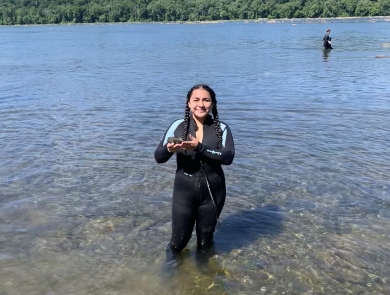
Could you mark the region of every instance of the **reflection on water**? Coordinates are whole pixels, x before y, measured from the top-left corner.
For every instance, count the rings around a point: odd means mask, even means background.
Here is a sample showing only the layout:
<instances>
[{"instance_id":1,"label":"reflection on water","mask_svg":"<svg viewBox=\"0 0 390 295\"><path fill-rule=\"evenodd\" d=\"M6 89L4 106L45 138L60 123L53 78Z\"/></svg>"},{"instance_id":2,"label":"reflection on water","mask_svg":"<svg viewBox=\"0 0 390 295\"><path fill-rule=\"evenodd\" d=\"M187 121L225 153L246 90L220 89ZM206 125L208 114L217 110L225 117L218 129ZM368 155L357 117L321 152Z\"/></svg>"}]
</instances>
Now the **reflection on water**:
<instances>
[{"instance_id":1,"label":"reflection on water","mask_svg":"<svg viewBox=\"0 0 390 295\"><path fill-rule=\"evenodd\" d=\"M387 22L378 18L376 22L365 20L331 20L331 24L308 20L249 23L194 24L190 25L132 24L68 26L4 27L0 29L0 119L0 294L332 294L389 294L390 260L390 156L388 144L390 133L389 111L388 60L373 58L378 55L389 55L388 48L380 46L390 38ZM165 249L170 237L171 197L175 167L174 159L162 166L155 163L153 153L162 134L173 120L182 116L186 91L197 82L209 83L217 92L220 119L230 124L235 140L237 153L233 166L225 167L228 196L215 237L215 244L206 252L197 252L195 237L184 252L173 260L166 256ZM338 48L321 54L323 31L329 26Z\"/></svg>"},{"instance_id":2,"label":"reflection on water","mask_svg":"<svg viewBox=\"0 0 390 295\"><path fill-rule=\"evenodd\" d=\"M327 49L323 49L323 57L324 61L327 61L328 60L328 56L329 56L331 50Z\"/></svg>"}]
</instances>

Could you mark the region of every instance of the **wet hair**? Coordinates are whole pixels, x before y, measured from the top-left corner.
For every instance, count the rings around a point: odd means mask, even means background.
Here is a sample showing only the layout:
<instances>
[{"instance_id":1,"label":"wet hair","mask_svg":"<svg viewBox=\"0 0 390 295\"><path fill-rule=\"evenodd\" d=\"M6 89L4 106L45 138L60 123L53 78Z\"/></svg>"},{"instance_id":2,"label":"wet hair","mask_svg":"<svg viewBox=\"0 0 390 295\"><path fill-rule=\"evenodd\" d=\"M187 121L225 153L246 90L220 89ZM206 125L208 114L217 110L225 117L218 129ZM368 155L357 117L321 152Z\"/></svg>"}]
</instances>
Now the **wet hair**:
<instances>
[{"instance_id":1,"label":"wet hair","mask_svg":"<svg viewBox=\"0 0 390 295\"><path fill-rule=\"evenodd\" d=\"M220 123L217 108L217 102L215 93L208 85L202 84L198 84L194 86L193 86L187 94L186 105L185 109L184 122L182 137L184 141L185 140L187 139L188 131L190 116L190 109L188 105L188 103L194 90L199 89L203 89L209 92L213 105L212 111L211 111L213 116L218 142L218 149L221 149L222 145L222 131L220 127Z\"/></svg>"},{"instance_id":2,"label":"wet hair","mask_svg":"<svg viewBox=\"0 0 390 295\"><path fill-rule=\"evenodd\" d=\"M326 30L327 33L331 31L329 28Z\"/></svg>"}]
</instances>

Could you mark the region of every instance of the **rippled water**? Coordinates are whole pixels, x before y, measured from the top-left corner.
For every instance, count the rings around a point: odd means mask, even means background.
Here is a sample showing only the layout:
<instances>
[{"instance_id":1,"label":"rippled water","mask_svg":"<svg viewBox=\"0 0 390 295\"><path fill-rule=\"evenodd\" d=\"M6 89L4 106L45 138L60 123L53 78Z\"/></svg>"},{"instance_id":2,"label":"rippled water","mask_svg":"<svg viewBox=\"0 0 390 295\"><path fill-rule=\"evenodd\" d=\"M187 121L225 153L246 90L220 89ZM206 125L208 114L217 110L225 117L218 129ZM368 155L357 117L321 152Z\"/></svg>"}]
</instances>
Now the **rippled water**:
<instances>
[{"instance_id":1,"label":"rippled water","mask_svg":"<svg viewBox=\"0 0 390 295\"><path fill-rule=\"evenodd\" d=\"M326 21L287 21L252 23L236 22L213 24L137 24L58 26L0 27L0 245L0 294L346 294L388 294L390 290L390 112L389 59L375 59L377 55L390 55L390 47L380 45L390 42L389 21L380 18ZM175 161L160 166L155 163L153 153L163 133L172 121L183 116L185 95L192 85L200 82L210 84L217 93L220 118L231 126L236 145L236 157L232 166L225 167L228 197L215 238L215 251L206 259L197 256L194 238L172 274L164 271L165 247L170 237L170 207ZM333 52L322 52L322 37L327 27L332 28Z\"/></svg>"}]
</instances>

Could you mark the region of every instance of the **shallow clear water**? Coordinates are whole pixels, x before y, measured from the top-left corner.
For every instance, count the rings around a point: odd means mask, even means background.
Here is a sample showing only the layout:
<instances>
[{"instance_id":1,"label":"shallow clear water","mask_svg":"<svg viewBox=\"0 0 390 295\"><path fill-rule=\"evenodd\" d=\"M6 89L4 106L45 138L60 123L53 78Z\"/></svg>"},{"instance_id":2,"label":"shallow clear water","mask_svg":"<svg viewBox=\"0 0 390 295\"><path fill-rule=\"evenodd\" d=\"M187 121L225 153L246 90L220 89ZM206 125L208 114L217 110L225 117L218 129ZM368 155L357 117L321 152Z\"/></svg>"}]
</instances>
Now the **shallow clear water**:
<instances>
[{"instance_id":1,"label":"shallow clear water","mask_svg":"<svg viewBox=\"0 0 390 295\"><path fill-rule=\"evenodd\" d=\"M137 24L58 26L0 27L0 245L0 294L342 294L388 294L390 290L390 150L388 142L390 135L390 59L375 59L377 55L390 55L390 47L380 45L390 42L389 22L380 18L326 21L279 21L275 23L234 22L214 24ZM173 160L161 166L155 163L153 153L163 133L172 121L183 116L186 91L198 82L208 83L216 90L220 118L231 126L236 145L236 157L232 166L225 167L228 197L215 238L215 250L206 262L197 256L194 238L171 273L164 269L165 247L170 237L170 206L175 164ZM327 27L332 29L333 52L322 52L322 37Z\"/></svg>"}]
</instances>

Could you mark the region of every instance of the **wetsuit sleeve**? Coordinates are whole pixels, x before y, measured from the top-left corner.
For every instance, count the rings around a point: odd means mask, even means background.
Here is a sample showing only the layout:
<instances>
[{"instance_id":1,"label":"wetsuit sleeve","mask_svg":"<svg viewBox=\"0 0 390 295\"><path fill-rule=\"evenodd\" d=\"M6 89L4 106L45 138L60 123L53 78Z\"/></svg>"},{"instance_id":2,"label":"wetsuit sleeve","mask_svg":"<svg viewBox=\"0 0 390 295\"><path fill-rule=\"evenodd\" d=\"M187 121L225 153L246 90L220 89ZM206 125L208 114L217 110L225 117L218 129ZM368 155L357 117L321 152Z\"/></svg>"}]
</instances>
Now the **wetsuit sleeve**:
<instances>
[{"instance_id":1,"label":"wetsuit sleeve","mask_svg":"<svg viewBox=\"0 0 390 295\"><path fill-rule=\"evenodd\" d=\"M175 130L176 130L178 126L183 120L178 120L171 124L171 125L165 133L160 142L156 150L155 151L155 159L157 163L164 163L168 161L174 153L172 153L168 151L166 146L168 142L168 137L174 137L175 135Z\"/></svg>"},{"instance_id":2,"label":"wetsuit sleeve","mask_svg":"<svg viewBox=\"0 0 390 295\"><path fill-rule=\"evenodd\" d=\"M194 150L201 159L210 159L224 165L230 165L234 159L235 151L234 143L232 134L229 127L225 124L221 123L222 135L222 148L215 150L209 148L201 143L199 143L195 150Z\"/></svg>"}]
</instances>

